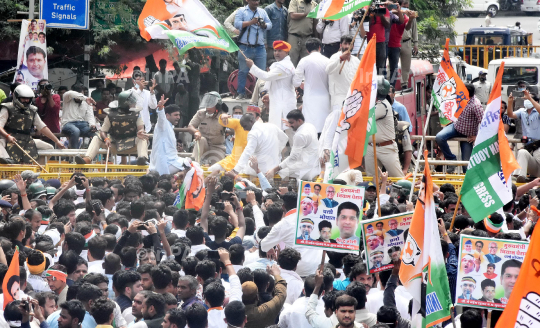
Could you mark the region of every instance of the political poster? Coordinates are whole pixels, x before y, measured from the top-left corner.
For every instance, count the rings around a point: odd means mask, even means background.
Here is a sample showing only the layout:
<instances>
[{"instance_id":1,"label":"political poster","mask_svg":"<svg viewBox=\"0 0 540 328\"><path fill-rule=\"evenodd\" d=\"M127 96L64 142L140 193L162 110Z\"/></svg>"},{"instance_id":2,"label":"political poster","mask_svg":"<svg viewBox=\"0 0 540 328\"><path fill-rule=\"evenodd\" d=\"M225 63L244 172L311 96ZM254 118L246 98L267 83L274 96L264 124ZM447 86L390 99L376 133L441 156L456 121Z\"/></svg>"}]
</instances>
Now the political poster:
<instances>
[{"instance_id":1,"label":"political poster","mask_svg":"<svg viewBox=\"0 0 540 328\"><path fill-rule=\"evenodd\" d=\"M477 237L461 235L458 273L456 287L456 305L460 305L488 309L503 310L507 304L519 274L530 242Z\"/></svg>"},{"instance_id":2,"label":"political poster","mask_svg":"<svg viewBox=\"0 0 540 328\"><path fill-rule=\"evenodd\" d=\"M374 273L392 269L394 267L393 262L399 260L405 241L405 236L411 224L412 220L413 212L408 212L397 215L393 215L364 221L361 222L364 247L366 254L366 260L368 269L370 273Z\"/></svg>"},{"instance_id":3,"label":"political poster","mask_svg":"<svg viewBox=\"0 0 540 328\"><path fill-rule=\"evenodd\" d=\"M295 244L299 246L309 246L339 252L359 252L360 238L362 213L364 198L364 188L360 187L301 181L299 192L297 212L297 226Z\"/></svg>"},{"instance_id":4,"label":"political poster","mask_svg":"<svg viewBox=\"0 0 540 328\"><path fill-rule=\"evenodd\" d=\"M45 20L40 20L34 19L32 20L23 20L21 26L21 30L18 53L16 70L14 78L14 82L29 85L33 90L37 90L38 82L42 79L48 79L46 40L46 24Z\"/></svg>"}]
</instances>

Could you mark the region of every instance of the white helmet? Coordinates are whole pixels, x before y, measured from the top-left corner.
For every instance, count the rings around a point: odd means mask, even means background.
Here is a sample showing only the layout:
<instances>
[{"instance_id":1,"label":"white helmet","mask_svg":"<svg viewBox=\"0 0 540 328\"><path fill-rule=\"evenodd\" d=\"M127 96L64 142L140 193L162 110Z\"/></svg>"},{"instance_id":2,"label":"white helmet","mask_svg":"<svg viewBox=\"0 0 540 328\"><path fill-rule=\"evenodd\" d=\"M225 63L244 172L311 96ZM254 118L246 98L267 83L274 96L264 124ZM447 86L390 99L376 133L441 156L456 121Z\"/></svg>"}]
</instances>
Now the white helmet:
<instances>
[{"instance_id":1,"label":"white helmet","mask_svg":"<svg viewBox=\"0 0 540 328\"><path fill-rule=\"evenodd\" d=\"M22 108L29 108L31 103L33 100L35 96L33 90L27 85L22 84L18 86L14 89L13 96L13 102L17 107ZM29 98L30 100L31 101L27 104L23 104L20 100L22 98Z\"/></svg>"}]
</instances>

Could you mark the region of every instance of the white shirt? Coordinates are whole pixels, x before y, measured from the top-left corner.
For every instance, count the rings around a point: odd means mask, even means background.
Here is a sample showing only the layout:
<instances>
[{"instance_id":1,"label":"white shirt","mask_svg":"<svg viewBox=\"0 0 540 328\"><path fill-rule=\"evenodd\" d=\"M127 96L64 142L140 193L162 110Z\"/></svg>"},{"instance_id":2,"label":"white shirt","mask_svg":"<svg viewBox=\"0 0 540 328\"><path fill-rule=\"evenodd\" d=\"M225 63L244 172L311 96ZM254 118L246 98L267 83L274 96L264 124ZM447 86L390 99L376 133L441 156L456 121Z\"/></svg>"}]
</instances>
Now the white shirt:
<instances>
[{"instance_id":1,"label":"white shirt","mask_svg":"<svg viewBox=\"0 0 540 328\"><path fill-rule=\"evenodd\" d=\"M184 237L185 237L186 233L186 231L185 230L177 229L173 229L172 228L171 233L175 233L179 238Z\"/></svg>"},{"instance_id":2,"label":"white shirt","mask_svg":"<svg viewBox=\"0 0 540 328\"><path fill-rule=\"evenodd\" d=\"M295 271L287 270L281 268L281 276L287 283L287 295L286 299L285 304L293 304L300 296L304 287L304 283L302 279ZM301 265L298 263L298 267Z\"/></svg>"},{"instance_id":3,"label":"white shirt","mask_svg":"<svg viewBox=\"0 0 540 328\"><path fill-rule=\"evenodd\" d=\"M94 272L95 273L105 274L105 271L102 266L104 262L104 260L95 260L97 261L88 262L88 273Z\"/></svg>"},{"instance_id":4,"label":"white shirt","mask_svg":"<svg viewBox=\"0 0 540 328\"><path fill-rule=\"evenodd\" d=\"M384 293L383 291L372 288L367 296L368 302L366 303L366 307L370 313L377 313L378 309L384 305L383 299L384 297ZM395 293L396 306L401 315L401 317L409 321L411 318L408 312L409 306L409 300ZM377 292L371 292L375 290Z\"/></svg>"},{"instance_id":5,"label":"white shirt","mask_svg":"<svg viewBox=\"0 0 540 328\"><path fill-rule=\"evenodd\" d=\"M312 328L306 317L306 312L308 309L308 303L311 299L304 296L297 299L292 305L285 308L281 313L279 317L279 328ZM322 299L318 299L316 304L316 311L320 313L324 312L324 303Z\"/></svg>"},{"instance_id":6,"label":"white shirt","mask_svg":"<svg viewBox=\"0 0 540 328\"><path fill-rule=\"evenodd\" d=\"M61 122L62 128L67 122L86 121L91 126L96 124L93 112L92 106L88 105L85 100L88 99L84 95L75 91L68 91L63 95L63 99L62 114ZM75 98L81 100L81 103L75 102Z\"/></svg>"},{"instance_id":7,"label":"white shirt","mask_svg":"<svg viewBox=\"0 0 540 328\"><path fill-rule=\"evenodd\" d=\"M325 122L319 141L319 148L318 153L320 159L324 154L324 150L332 150L333 141L341 112L341 107L340 107L333 110L326 118Z\"/></svg>"},{"instance_id":8,"label":"white shirt","mask_svg":"<svg viewBox=\"0 0 540 328\"><path fill-rule=\"evenodd\" d=\"M227 326L223 319L225 317L224 313L224 309L217 308L213 308L208 311L208 328L226 328ZM229 302L236 301L242 301L242 290L240 281L237 275L233 275L229 277L229 282L230 286L228 296Z\"/></svg>"},{"instance_id":9,"label":"white shirt","mask_svg":"<svg viewBox=\"0 0 540 328\"><path fill-rule=\"evenodd\" d=\"M489 99L490 94L491 92L492 86L490 82L486 81L483 83L479 81L478 81L473 83L473 84L475 88L475 95L480 101L483 105L486 105Z\"/></svg>"},{"instance_id":10,"label":"white shirt","mask_svg":"<svg viewBox=\"0 0 540 328\"><path fill-rule=\"evenodd\" d=\"M51 291L49 286L47 280L40 275L36 275L30 274L27 269L27 281L32 287L35 292L47 292Z\"/></svg>"},{"instance_id":11,"label":"white shirt","mask_svg":"<svg viewBox=\"0 0 540 328\"><path fill-rule=\"evenodd\" d=\"M293 79L293 85L298 88L304 79L304 93L302 111L306 123L310 123L314 125L318 133L322 131L326 117L331 112L330 102L330 98L328 80L328 76L326 72L326 68L330 60L319 52L316 51L301 59L295 71L295 75Z\"/></svg>"},{"instance_id":12,"label":"white shirt","mask_svg":"<svg viewBox=\"0 0 540 328\"><path fill-rule=\"evenodd\" d=\"M337 319L334 314L330 317L326 317L323 311L319 310L319 304L320 300L316 294L311 294L308 302L308 306L305 315L311 327L316 328L331 328L335 327L338 323Z\"/></svg>"},{"instance_id":13,"label":"white shirt","mask_svg":"<svg viewBox=\"0 0 540 328\"><path fill-rule=\"evenodd\" d=\"M261 248L263 252L267 252L271 248L281 243L285 243L285 247L292 247L299 251L301 255L301 259L298 263L296 273L302 277L304 277L315 273L318 268L321 261L323 251L321 250L308 247L302 247L294 245L295 242L297 221L297 213L295 212L281 219L281 221L274 225L269 233L261 242Z\"/></svg>"},{"instance_id":14,"label":"white shirt","mask_svg":"<svg viewBox=\"0 0 540 328\"><path fill-rule=\"evenodd\" d=\"M159 71L154 74L154 79L156 79L156 83L160 86L165 93L169 92L171 88L171 85L174 81L174 77L172 73L173 72L166 71L164 75L161 71Z\"/></svg>"},{"instance_id":15,"label":"white shirt","mask_svg":"<svg viewBox=\"0 0 540 328\"><path fill-rule=\"evenodd\" d=\"M198 251L206 249L210 250L211 249L204 244L199 244L201 245L195 245L191 246L191 252L189 256L195 256L195 255Z\"/></svg>"},{"instance_id":16,"label":"white shirt","mask_svg":"<svg viewBox=\"0 0 540 328\"><path fill-rule=\"evenodd\" d=\"M272 64L268 72L260 69L255 64L250 68L250 73L256 77L265 81L266 81L265 86L268 90L270 100L269 113L269 123L274 124L284 131L285 127L281 120L286 118L287 115L291 110L296 109L296 95L292 80L295 73L295 68L288 55L285 58L278 62Z\"/></svg>"},{"instance_id":17,"label":"white shirt","mask_svg":"<svg viewBox=\"0 0 540 328\"><path fill-rule=\"evenodd\" d=\"M281 152L285 146L288 140L287 135L276 125L268 123L264 123L257 121L247 135L247 143L242 154L235 167L234 170L239 173L243 173L252 175L256 175L253 169L248 166L249 157L254 156L257 158L261 172L266 172L270 169L275 167L280 163L281 157Z\"/></svg>"},{"instance_id":18,"label":"white shirt","mask_svg":"<svg viewBox=\"0 0 540 328\"><path fill-rule=\"evenodd\" d=\"M150 170L156 170L161 175L170 173L169 168L171 165L179 169L183 169L183 160L178 157L176 145L176 137L173 129L173 125L166 119L165 109L157 110L158 119L154 130L152 152L150 155Z\"/></svg>"},{"instance_id":19,"label":"white shirt","mask_svg":"<svg viewBox=\"0 0 540 328\"><path fill-rule=\"evenodd\" d=\"M149 108L154 109L157 107L157 100L155 94L151 94L149 90L140 90L137 84L133 89L137 97L137 107L142 108L140 115L144 122L145 128L145 132L148 133L151 129L151 125Z\"/></svg>"},{"instance_id":20,"label":"white shirt","mask_svg":"<svg viewBox=\"0 0 540 328\"><path fill-rule=\"evenodd\" d=\"M339 73L342 65L340 58L343 52L339 51L332 56L326 69L328 75L332 109L341 109L343 101L344 101L349 90L349 88L354 78L359 65L361 61L355 56L351 56L350 60L346 61L341 74Z\"/></svg>"},{"instance_id":21,"label":"white shirt","mask_svg":"<svg viewBox=\"0 0 540 328\"><path fill-rule=\"evenodd\" d=\"M350 19L348 14L340 19L332 22L326 25L321 18L316 27L317 32L323 34L322 41L323 44L329 44L333 43L340 42L341 37L345 35L349 35L349 23Z\"/></svg>"},{"instance_id":22,"label":"white shirt","mask_svg":"<svg viewBox=\"0 0 540 328\"><path fill-rule=\"evenodd\" d=\"M320 173L320 165L318 159L318 152L319 144L316 127L309 123L303 123L295 132L293 139L293 145L291 149L290 154L280 165L281 170L279 172L279 176L289 176L304 180L311 180Z\"/></svg>"}]
</instances>

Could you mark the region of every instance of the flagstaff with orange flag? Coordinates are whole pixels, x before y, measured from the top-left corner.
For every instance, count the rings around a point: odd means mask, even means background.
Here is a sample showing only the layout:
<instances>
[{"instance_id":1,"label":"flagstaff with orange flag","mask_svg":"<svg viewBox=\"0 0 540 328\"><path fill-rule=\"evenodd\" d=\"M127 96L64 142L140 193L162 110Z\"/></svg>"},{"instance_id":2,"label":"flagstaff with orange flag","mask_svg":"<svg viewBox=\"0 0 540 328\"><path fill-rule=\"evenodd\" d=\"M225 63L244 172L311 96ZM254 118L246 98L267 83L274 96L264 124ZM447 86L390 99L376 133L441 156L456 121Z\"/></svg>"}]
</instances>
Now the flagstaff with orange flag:
<instances>
[{"instance_id":1,"label":"flagstaff with orange flag","mask_svg":"<svg viewBox=\"0 0 540 328\"><path fill-rule=\"evenodd\" d=\"M2 283L2 287L4 299L3 310L11 301L19 299L20 284L19 250L18 246L17 246L11 261L10 265Z\"/></svg>"},{"instance_id":2,"label":"flagstaff with orange flag","mask_svg":"<svg viewBox=\"0 0 540 328\"><path fill-rule=\"evenodd\" d=\"M511 173L519 167L510 146L504 130L500 112L501 106L501 90L502 76L504 69L503 61L499 70L477 135L461 190L461 200L473 220L478 222L500 209L506 204L514 199L511 188Z\"/></svg>"},{"instance_id":3,"label":"flagstaff with orange flag","mask_svg":"<svg viewBox=\"0 0 540 328\"><path fill-rule=\"evenodd\" d=\"M334 137L331 154L329 180L332 180L341 172L349 168L356 168L362 164L362 160L367 148L369 137L377 132L375 120L375 106L377 93L376 54L376 38L375 34L368 44L349 90L344 104L342 110Z\"/></svg>"},{"instance_id":4,"label":"flagstaff with orange flag","mask_svg":"<svg viewBox=\"0 0 540 328\"><path fill-rule=\"evenodd\" d=\"M423 153L426 160L424 171L424 188L421 192L414 213L409 231L401 257L402 264L399 273L400 279L407 290L413 297L413 303L412 314L414 318L417 313L422 317L422 327L429 327L445 321L451 318L451 301L449 284L444 259L440 242L433 192L433 185L428 162L427 150Z\"/></svg>"}]
</instances>

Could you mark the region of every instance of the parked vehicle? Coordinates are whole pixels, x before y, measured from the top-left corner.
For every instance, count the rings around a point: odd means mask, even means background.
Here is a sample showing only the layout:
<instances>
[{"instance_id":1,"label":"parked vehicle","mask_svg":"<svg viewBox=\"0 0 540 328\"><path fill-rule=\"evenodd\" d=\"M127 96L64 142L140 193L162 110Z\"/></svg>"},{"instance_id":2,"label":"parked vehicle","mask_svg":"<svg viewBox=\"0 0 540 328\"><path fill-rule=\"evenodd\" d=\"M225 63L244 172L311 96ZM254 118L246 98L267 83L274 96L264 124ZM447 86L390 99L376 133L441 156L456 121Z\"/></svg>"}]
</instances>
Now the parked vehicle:
<instances>
[{"instance_id":1,"label":"parked vehicle","mask_svg":"<svg viewBox=\"0 0 540 328\"><path fill-rule=\"evenodd\" d=\"M507 101L508 97L516 88L519 81L525 81L527 88L532 94L538 95L538 91L540 87L540 54L538 57L524 58L509 58L494 60L489 63L487 80L493 84L502 61L506 62L505 63L502 81L502 91L501 96L503 101ZM515 105L520 106L520 102L518 98ZM521 100L522 105L523 100Z\"/></svg>"},{"instance_id":2,"label":"parked vehicle","mask_svg":"<svg viewBox=\"0 0 540 328\"><path fill-rule=\"evenodd\" d=\"M540 0L521 0L521 11L526 13L527 15L531 15L531 16L535 14L540 13Z\"/></svg>"},{"instance_id":3,"label":"parked vehicle","mask_svg":"<svg viewBox=\"0 0 540 328\"><path fill-rule=\"evenodd\" d=\"M499 10L500 6L498 0L471 0L470 5L462 9L462 14L465 16L479 17L481 14L486 15L489 11L492 15L492 18L496 16ZM513 0L500 0L503 1L515 1Z\"/></svg>"}]
</instances>

